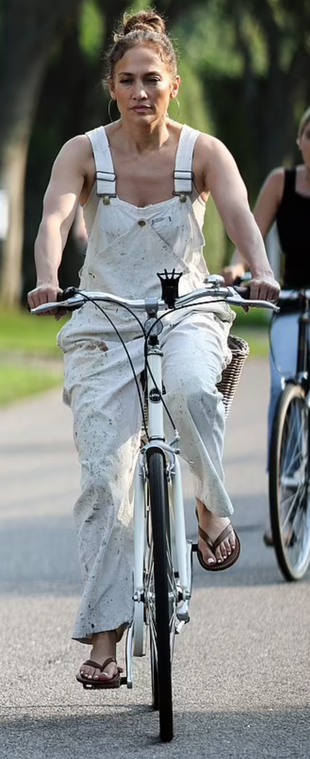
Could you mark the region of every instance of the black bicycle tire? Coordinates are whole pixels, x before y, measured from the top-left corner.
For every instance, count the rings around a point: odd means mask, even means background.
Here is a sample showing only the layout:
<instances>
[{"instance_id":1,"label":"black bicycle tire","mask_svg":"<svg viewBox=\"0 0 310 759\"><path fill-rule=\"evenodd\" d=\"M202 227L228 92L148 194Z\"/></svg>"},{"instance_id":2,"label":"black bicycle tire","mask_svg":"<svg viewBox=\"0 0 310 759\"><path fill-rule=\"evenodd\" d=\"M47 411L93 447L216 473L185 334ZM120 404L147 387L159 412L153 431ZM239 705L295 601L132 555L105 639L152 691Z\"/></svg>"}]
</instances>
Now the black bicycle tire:
<instances>
[{"instance_id":1,"label":"black bicycle tire","mask_svg":"<svg viewBox=\"0 0 310 759\"><path fill-rule=\"evenodd\" d=\"M149 642L150 656L151 678L152 702L152 707L154 711L158 711L159 707L158 684L158 671L157 667L155 646L152 633L151 627L149 624ZM150 552L152 539L151 519L151 515L148 509L147 526L147 545ZM148 566L149 572L151 571L150 563Z\"/></svg>"},{"instance_id":2,"label":"black bicycle tire","mask_svg":"<svg viewBox=\"0 0 310 759\"><path fill-rule=\"evenodd\" d=\"M158 711L159 707L158 684L158 672L156 658L155 645L153 639L151 627L149 624L149 644L150 656L151 678L152 702L152 707L154 711ZM152 539L151 517L150 510L148 510L147 523L147 529L146 533L147 537L147 545L150 552ZM148 568L149 572L151 571L151 567L149 563Z\"/></svg>"},{"instance_id":3,"label":"black bicycle tire","mask_svg":"<svg viewBox=\"0 0 310 759\"><path fill-rule=\"evenodd\" d=\"M164 453L159 449L150 448L147 453L149 485L149 492L151 515L154 565L155 601L156 640L157 656L157 684L160 731L160 737L163 742L170 742L173 737L173 716L171 670L170 633L170 624L169 601L168 597L169 589L167 551L167 527L166 523L168 511L168 493Z\"/></svg>"},{"instance_id":4,"label":"black bicycle tire","mask_svg":"<svg viewBox=\"0 0 310 759\"><path fill-rule=\"evenodd\" d=\"M159 711L159 703L158 680L158 671L156 659L155 647L151 634L150 636L150 657L151 667L152 703L152 707L154 711Z\"/></svg>"},{"instance_id":5,"label":"black bicycle tire","mask_svg":"<svg viewBox=\"0 0 310 759\"><path fill-rule=\"evenodd\" d=\"M306 405L304 389L301 386L290 381L285 387L281 394L277 407L273 424L270 447L269 468L269 505L271 529L274 547L278 565L285 579L289 581L295 581L301 579L304 575L307 567L300 574L294 570L288 560L281 528L281 524L278 483L281 449L281 445L283 440L283 434L288 410L293 400L298 398L304 400ZM309 453L309 439L307 447ZM309 437L309 427L307 427Z\"/></svg>"}]
</instances>

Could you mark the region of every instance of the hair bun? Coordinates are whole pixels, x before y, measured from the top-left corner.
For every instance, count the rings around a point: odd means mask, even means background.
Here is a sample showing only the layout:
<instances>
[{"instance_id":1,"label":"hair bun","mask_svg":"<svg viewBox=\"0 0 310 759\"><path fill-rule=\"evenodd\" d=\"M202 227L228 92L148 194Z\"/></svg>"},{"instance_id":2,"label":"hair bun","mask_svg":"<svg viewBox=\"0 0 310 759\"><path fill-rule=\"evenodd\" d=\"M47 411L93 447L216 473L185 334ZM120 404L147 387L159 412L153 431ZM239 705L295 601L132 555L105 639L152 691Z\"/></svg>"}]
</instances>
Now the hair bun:
<instances>
[{"instance_id":1,"label":"hair bun","mask_svg":"<svg viewBox=\"0 0 310 759\"><path fill-rule=\"evenodd\" d=\"M166 34L166 26L162 17L157 13L150 11L141 11L131 16L125 15L123 19L123 34L124 36L135 30L150 30L162 34Z\"/></svg>"},{"instance_id":2,"label":"hair bun","mask_svg":"<svg viewBox=\"0 0 310 759\"><path fill-rule=\"evenodd\" d=\"M145 10L131 15L127 13L124 14L121 22L113 37L113 43L109 51L105 55L106 62L107 80L113 77L116 64L120 61L127 52L137 46L146 46L155 51L156 55L160 57L167 67L173 80L177 75L177 62L176 53L169 34L166 30L166 24L164 18L154 10Z\"/></svg>"}]
</instances>

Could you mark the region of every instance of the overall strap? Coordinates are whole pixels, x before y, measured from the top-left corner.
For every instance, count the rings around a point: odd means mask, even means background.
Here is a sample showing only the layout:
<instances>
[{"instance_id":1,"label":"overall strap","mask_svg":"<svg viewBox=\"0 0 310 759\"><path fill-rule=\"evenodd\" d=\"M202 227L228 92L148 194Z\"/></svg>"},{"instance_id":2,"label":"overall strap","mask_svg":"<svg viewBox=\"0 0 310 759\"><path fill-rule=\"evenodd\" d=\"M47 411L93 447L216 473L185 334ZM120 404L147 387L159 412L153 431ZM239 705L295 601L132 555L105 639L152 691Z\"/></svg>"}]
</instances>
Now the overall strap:
<instances>
[{"instance_id":1,"label":"overall strap","mask_svg":"<svg viewBox=\"0 0 310 759\"><path fill-rule=\"evenodd\" d=\"M179 195L181 201L183 197L192 193L193 178L192 165L193 152L196 140L200 133L200 132L184 124L181 131L176 156L174 174L174 195Z\"/></svg>"},{"instance_id":2,"label":"overall strap","mask_svg":"<svg viewBox=\"0 0 310 759\"><path fill-rule=\"evenodd\" d=\"M85 132L91 143L96 169L96 192L99 197L107 198L107 202L110 197L116 197L116 179L108 140L105 129L105 128L101 126L93 130Z\"/></svg>"}]
</instances>

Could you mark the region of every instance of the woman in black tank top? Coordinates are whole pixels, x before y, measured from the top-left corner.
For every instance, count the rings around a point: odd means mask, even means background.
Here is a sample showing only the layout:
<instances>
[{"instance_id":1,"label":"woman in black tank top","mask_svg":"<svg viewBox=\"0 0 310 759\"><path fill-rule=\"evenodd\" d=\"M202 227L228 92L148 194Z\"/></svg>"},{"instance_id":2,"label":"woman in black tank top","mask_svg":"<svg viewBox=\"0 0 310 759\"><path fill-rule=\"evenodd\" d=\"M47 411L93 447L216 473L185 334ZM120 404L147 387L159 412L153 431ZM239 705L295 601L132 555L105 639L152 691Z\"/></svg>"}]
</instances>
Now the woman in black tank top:
<instances>
[{"instance_id":1,"label":"woman in black tank top","mask_svg":"<svg viewBox=\"0 0 310 759\"><path fill-rule=\"evenodd\" d=\"M253 213L264 239L272 226L276 223L283 259L282 287L288 289L298 289L310 286L310 107L303 114L299 125L297 142L304 162L290 169L276 168L267 178L258 197ZM286 376L293 375L296 366L298 315L294 313L280 313L273 322L272 335L273 355L269 361L270 366L271 386L268 414L268 461L269 459L269 447L274 416L281 389L281 375L275 365L281 368L281 372ZM230 265L223 270L226 284L232 284L236 278L244 275L246 268L244 260L237 249L233 255ZM267 545L272 545L272 537L269 528L264 534L264 540Z\"/></svg>"},{"instance_id":2,"label":"woman in black tank top","mask_svg":"<svg viewBox=\"0 0 310 759\"><path fill-rule=\"evenodd\" d=\"M307 170L305 166L286 169L284 175L284 185L282 198L276 214L276 223L282 252L284 256L283 288L289 289L310 286L310 176L308 181L308 194L298 191L298 187L303 174ZM310 147L310 124L308 141Z\"/></svg>"},{"instance_id":3,"label":"woman in black tank top","mask_svg":"<svg viewBox=\"0 0 310 759\"><path fill-rule=\"evenodd\" d=\"M284 256L284 270L282 280L282 287L291 288L298 288L310 285L310 107L303 114L299 125L297 142L304 162L291 169L277 168L270 173L262 187L253 211L254 216L262 234L265 239L275 221L277 228L282 252ZM224 268L223 273L227 284L231 284L236 277L243 276L246 269L245 261L237 249L233 255L229 266Z\"/></svg>"}]
</instances>

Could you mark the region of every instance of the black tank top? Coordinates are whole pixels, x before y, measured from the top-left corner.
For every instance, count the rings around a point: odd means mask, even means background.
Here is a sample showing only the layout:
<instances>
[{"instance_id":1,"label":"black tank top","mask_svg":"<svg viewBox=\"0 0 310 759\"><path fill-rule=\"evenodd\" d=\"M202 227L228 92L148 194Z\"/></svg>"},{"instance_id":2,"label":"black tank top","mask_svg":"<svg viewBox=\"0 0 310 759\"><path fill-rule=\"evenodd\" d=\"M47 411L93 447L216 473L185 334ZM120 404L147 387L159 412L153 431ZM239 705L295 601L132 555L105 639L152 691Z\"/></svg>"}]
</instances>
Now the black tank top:
<instances>
[{"instance_id":1,"label":"black tank top","mask_svg":"<svg viewBox=\"0 0 310 759\"><path fill-rule=\"evenodd\" d=\"M285 258L284 264L283 287L294 288L310 287L310 197L299 194L295 192L296 174L296 167L285 170L285 175L283 195L276 217L276 221L281 248Z\"/></svg>"}]
</instances>

